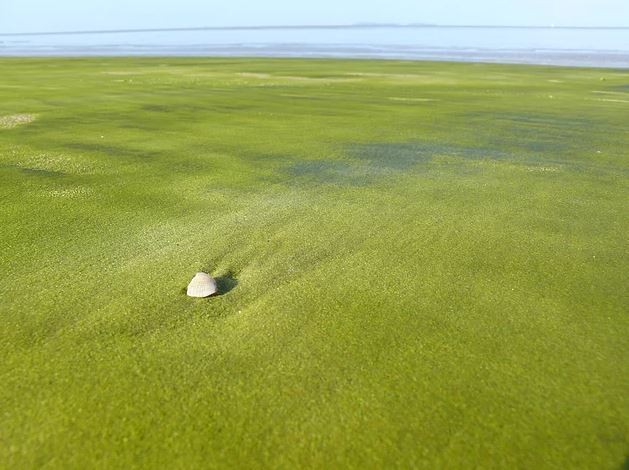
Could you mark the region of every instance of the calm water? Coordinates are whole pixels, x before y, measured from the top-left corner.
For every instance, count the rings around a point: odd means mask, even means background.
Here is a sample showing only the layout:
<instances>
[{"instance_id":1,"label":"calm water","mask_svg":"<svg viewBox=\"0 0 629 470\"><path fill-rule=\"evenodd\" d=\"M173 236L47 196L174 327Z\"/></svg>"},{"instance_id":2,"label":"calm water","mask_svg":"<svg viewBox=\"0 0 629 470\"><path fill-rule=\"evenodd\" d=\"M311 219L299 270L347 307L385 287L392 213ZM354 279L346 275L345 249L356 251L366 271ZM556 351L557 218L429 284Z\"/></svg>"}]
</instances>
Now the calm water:
<instances>
[{"instance_id":1,"label":"calm water","mask_svg":"<svg viewBox=\"0 0 629 470\"><path fill-rule=\"evenodd\" d=\"M312 57L341 57L419 59L592 66L629 68L629 29L496 28L436 27L350 27L346 28L301 28L289 29L174 31L96 34L74 34L47 36L0 36L0 56L35 55L172 55Z\"/></svg>"}]
</instances>

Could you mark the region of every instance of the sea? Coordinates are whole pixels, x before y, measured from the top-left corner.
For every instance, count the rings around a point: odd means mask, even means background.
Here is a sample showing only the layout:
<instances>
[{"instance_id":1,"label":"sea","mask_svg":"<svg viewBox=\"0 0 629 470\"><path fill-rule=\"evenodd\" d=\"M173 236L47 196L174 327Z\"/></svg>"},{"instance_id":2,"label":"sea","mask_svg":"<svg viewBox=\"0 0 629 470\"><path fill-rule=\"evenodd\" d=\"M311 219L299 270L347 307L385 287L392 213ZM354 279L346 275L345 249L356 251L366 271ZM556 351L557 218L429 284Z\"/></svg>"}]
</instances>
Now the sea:
<instances>
[{"instance_id":1,"label":"sea","mask_svg":"<svg viewBox=\"0 0 629 470\"><path fill-rule=\"evenodd\" d=\"M353 58L512 63L590 67L629 68L629 28L498 27L410 25L349 25L345 26L302 26L195 28L85 32L20 35L0 34L0 56L188 56Z\"/></svg>"}]
</instances>

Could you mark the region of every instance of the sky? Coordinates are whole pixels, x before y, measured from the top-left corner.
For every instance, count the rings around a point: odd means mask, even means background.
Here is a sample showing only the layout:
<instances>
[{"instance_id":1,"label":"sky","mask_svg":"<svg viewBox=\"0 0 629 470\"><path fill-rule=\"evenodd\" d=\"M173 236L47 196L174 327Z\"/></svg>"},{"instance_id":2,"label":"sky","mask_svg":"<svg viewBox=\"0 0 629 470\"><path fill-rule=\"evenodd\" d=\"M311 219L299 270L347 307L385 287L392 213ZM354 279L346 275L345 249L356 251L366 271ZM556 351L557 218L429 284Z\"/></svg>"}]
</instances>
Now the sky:
<instances>
[{"instance_id":1,"label":"sky","mask_svg":"<svg viewBox=\"0 0 629 470\"><path fill-rule=\"evenodd\" d=\"M0 0L0 33L50 31L68 31L106 29L253 25L346 24L362 22L462 24L471 25L500 25L615 26L629 26L629 0L319 0L313 1L283 0L39 0Z\"/></svg>"}]
</instances>

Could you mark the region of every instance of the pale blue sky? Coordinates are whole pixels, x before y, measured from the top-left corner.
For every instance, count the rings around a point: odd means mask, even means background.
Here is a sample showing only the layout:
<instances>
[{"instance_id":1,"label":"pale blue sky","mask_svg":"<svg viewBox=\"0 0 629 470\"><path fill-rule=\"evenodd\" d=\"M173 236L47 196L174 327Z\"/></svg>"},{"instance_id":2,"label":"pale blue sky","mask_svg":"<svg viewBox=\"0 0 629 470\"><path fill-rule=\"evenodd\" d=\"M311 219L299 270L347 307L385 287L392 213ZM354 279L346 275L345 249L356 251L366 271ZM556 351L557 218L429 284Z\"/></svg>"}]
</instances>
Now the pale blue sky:
<instances>
[{"instance_id":1,"label":"pale blue sky","mask_svg":"<svg viewBox=\"0 0 629 470\"><path fill-rule=\"evenodd\" d=\"M70 30L209 26L297 24L342 24L360 22L424 22L446 24L488 24L586 26L629 26L629 0L313 0L300 2L296 0L46 0L0 0L0 32L59 31Z\"/></svg>"}]
</instances>

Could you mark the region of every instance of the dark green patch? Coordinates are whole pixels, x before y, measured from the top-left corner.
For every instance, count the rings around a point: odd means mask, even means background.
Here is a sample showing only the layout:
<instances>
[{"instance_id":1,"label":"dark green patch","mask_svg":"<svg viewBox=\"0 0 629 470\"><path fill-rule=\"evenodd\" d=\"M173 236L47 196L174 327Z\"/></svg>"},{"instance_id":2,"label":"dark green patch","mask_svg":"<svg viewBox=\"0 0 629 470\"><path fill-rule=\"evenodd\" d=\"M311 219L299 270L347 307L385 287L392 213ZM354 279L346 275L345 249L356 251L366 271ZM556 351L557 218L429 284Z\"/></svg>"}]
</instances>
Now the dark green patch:
<instances>
[{"instance_id":1,"label":"dark green patch","mask_svg":"<svg viewBox=\"0 0 629 470\"><path fill-rule=\"evenodd\" d=\"M89 143L67 143L64 147L74 150L99 154L117 158L127 158L129 157L142 159L155 158L159 157L163 153L158 151L127 146L109 144Z\"/></svg>"}]
</instances>

